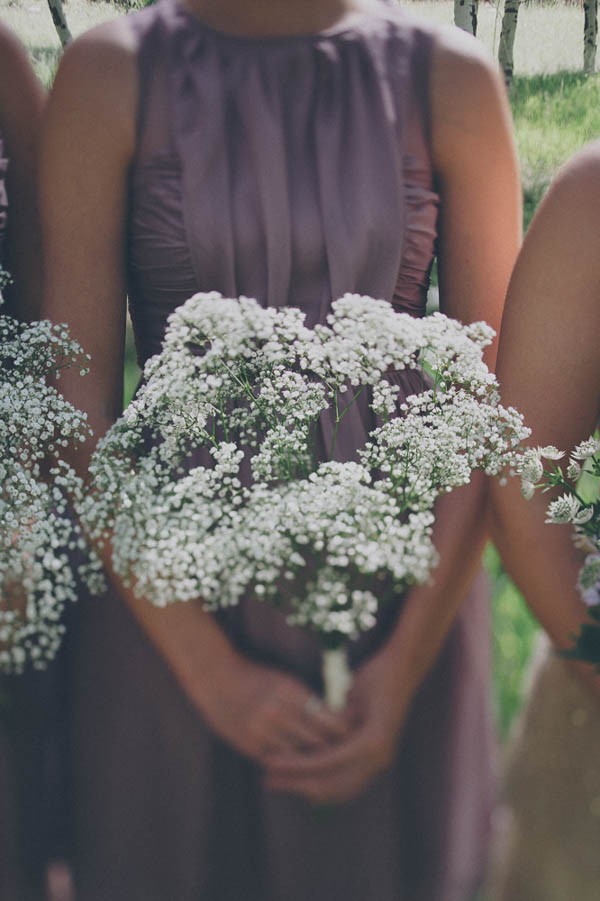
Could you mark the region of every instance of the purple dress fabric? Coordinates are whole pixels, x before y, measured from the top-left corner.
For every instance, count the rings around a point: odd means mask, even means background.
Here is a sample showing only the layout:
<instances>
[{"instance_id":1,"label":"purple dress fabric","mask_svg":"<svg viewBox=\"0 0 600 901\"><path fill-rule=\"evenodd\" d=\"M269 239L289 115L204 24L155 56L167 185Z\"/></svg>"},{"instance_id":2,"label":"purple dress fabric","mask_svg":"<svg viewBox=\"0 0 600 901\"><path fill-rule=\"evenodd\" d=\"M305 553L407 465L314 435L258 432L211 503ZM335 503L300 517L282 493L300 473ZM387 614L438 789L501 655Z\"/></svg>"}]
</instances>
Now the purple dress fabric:
<instances>
[{"instance_id":1,"label":"purple dress fabric","mask_svg":"<svg viewBox=\"0 0 600 901\"><path fill-rule=\"evenodd\" d=\"M2 699L0 694L0 893L2 897L16 901L17 891L16 866L14 836L14 785L10 733L6 712L2 710ZM8 205L5 181L7 167L2 136L0 134L0 269L4 262L3 254L7 222Z\"/></svg>"},{"instance_id":2,"label":"purple dress fabric","mask_svg":"<svg viewBox=\"0 0 600 901\"><path fill-rule=\"evenodd\" d=\"M44 884L45 869L50 859L64 857L67 852L67 816L64 787L66 782L64 739L67 732L64 695L63 661L61 657L42 672L29 669L21 675L0 675L0 898L4 901L37 901L45 895ZM10 215L10 207L6 181L9 164L2 135L0 133L0 268L6 265L6 238ZM2 312L18 316L19 308L2 307Z\"/></svg>"},{"instance_id":3,"label":"purple dress fabric","mask_svg":"<svg viewBox=\"0 0 600 901\"><path fill-rule=\"evenodd\" d=\"M140 362L159 350L168 314L196 291L216 290L227 296L250 295L267 305L293 304L305 310L310 323L322 322L334 298L351 291L391 300L399 310L423 315L436 234L437 206L427 139L427 82L431 38L411 19L382 3L376 15L353 15L335 28L315 35L259 39L228 36L205 26L174 0L161 0L157 5L129 18L138 46L141 90L137 149L130 180L129 243L130 307ZM168 669L115 595L87 603L81 610L73 686L75 694L74 740L76 864L80 901L465 901L475 891L482 872L491 811L493 740L490 699L487 598L480 585L466 601L435 667L417 696L395 762L359 800L317 811L300 799L266 793L257 767L217 740L183 695ZM222 622L244 654L292 672L319 690L319 649L306 632L286 626L276 610L248 600ZM355 664L383 642L403 601L399 597L373 631L352 650ZM365 435L365 410L359 407L342 440L348 458ZM417 375L398 374L405 395L419 388Z\"/></svg>"},{"instance_id":4,"label":"purple dress fabric","mask_svg":"<svg viewBox=\"0 0 600 901\"><path fill-rule=\"evenodd\" d=\"M5 158L3 137L0 134L0 267L2 266L3 260L4 241L7 223L8 202L5 183L7 166L7 159Z\"/></svg>"},{"instance_id":5,"label":"purple dress fabric","mask_svg":"<svg viewBox=\"0 0 600 901\"><path fill-rule=\"evenodd\" d=\"M24 901L27 889L24 883L23 863L21 854L23 833L18 801L23 788L17 755L20 733L15 708L17 683L13 677L0 676L0 897L9 901ZM8 166L2 135L0 133L0 269L5 265L5 243L8 221L8 200L6 186L6 177ZM0 314L6 312L6 308L0 308Z\"/></svg>"},{"instance_id":6,"label":"purple dress fabric","mask_svg":"<svg viewBox=\"0 0 600 901\"><path fill-rule=\"evenodd\" d=\"M27 901L39 898L41 890L40 839L39 826L43 804L36 805L34 817L31 802L30 786L40 774L38 748L36 741L39 737L38 722L32 714L32 697L31 690L35 683L29 673L23 676L0 675L0 898L4 901ZM9 208L6 181L9 162L6 155L3 138L0 133L0 269L6 265L5 255ZM0 314L13 312L4 306L0 310Z\"/></svg>"}]
</instances>

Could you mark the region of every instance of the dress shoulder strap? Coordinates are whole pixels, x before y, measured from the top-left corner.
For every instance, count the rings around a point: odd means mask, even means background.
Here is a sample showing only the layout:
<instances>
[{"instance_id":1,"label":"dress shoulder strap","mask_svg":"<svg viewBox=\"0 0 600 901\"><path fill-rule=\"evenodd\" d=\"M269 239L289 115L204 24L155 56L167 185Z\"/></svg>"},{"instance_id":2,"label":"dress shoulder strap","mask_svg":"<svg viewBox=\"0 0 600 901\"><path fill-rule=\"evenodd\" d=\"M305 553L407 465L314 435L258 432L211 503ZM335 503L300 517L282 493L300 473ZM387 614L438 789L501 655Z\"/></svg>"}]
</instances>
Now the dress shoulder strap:
<instances>
[{"instance_id":1,"label":"dress shoulder strap","mask_svg":"<svg viewBox=\"0 0 600 901\"><path fill-rule=\"evenodd\" d=\"M159 2L137 13L131 14L128 18L135 37L137 50L138 88L138 103L136 129L138 157L149 158L165 149L165 139L169 132L165 128L169 115L169 70L171 53L172 37L164 2Z\"/></svg>"},{"instance_id":2,"label":"dress shoulder strap","mask_svg":"<svg viewBox=\"0 0 600 901\"><path fill-rule=\"evenodd\" d=\"M431 77L431 72L434 38L430 31L420 28L415 28L414 35L414 44L412 58L412 77L414 88L414 94L421 121L423 132L428 149L431 149L431 103L430 99Z\"/></svg>"}]
</instances>

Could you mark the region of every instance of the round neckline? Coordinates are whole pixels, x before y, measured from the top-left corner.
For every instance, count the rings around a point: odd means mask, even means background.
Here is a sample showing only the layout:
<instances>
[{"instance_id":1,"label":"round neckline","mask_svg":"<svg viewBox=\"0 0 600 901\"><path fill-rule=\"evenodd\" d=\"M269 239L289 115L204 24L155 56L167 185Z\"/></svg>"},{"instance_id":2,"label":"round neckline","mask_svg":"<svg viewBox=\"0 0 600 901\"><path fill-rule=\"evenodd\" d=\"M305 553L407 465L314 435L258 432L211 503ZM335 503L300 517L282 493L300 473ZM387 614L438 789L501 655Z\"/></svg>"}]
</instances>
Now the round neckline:
<instances>
[{"instance_id":1,"label":"round neckline","mask_svg":"<svg viewBox=\"0 0 600 901\"><path fill-rule=\"evenodd\" d=\"M184 0L172 0L175 9L200 30L220 40L236 42L243 44L277 44L295 42L308 42L340 36L353 30L358 23L363 21L372 14L356 10L344 14L339 20L328 27L316 32L275 35L240 35L224 31L214 27L203 21L189 8Z\"/></svg>"}]
</instances>

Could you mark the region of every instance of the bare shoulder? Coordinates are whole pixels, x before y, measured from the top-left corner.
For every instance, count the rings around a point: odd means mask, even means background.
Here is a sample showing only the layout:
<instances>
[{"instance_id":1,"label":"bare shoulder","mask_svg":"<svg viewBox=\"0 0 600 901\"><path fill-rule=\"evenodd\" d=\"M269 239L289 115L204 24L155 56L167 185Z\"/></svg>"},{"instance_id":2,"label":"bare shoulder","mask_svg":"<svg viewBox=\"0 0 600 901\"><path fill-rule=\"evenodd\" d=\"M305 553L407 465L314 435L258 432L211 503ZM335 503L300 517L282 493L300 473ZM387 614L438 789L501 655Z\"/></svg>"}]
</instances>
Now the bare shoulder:
<instances>
[{"instance_id":1,"label":"bare shoulder","mask_svg":"<svg viewBox=\"0 0 600 901\"><path fill-rule=\"evenodd\" d=\"M40 105L43 92L34 72L25 49L16 36L5 26L0 23L0 124L5 124L3 120L15 118L18 112L17 107L23 104L24 98L28 101L31 94L35 95Z\"/></svg>"},{"instance_id":2,"label":"bare shoulder","mask_svg":"<svg viewBox=\"0 0 600 901\"><path fill-rule=\"evenodd\" d=\"M490 106L509 108L506 93L498 65L479 40L453 25L432 27L433 46L431 84L431 99L433 112L441 122L453 123L469 130L474 124L479 130L490 118Z\"/></svg>"},{"instance_id":3,"label":"bare shoulder","mask_svg":"<svg viewBox=\"0 0 600 901\"><path fill-rule=\"evenodd\" d=\"M121 90L126 89L135 81L136 40L134 32L127 21L127 17L120 17L88 30L69 45L64 53L59 66L55 82L55 90L63 90L69 85L73 91L83 91L112 92L120 85Z\"/></svg>"},{"instance_id":4,"label":"bare shoulder","mask_svg":"<svg viewBox=\"0 0 600 901\"><path fill-rule=\"evenodd\" d=\"M434 61L436 66L440 71L458 78L471 78L475 75L487 75L488 77L499 78L499 70L495 61L480 40L453 25L431 25L431 31L435 46Z\"/></svg>"},{"instance_id":5,"label":"bare shoulder","mask_svg":"<svg viewBox=\"0 0 600 901\"><path fill-rule=\"evenodd\" d=\"M27 67L28 63L26 52L24 48L14 33L0 21L0 73L3 77L13 73L18 73L23 67Z\"/></svg>"},{"instance_id":6,"label":"bare shoulder","mask_svg":"<svg viewBox=\"0 0 600 901\"><path fill-rule=\"evenodd\" d=\"M565 163L557 173L536 212L527 232L513 278L518 285L523 279L537 286L544 284L544 307L548 308L554 299L558 308L562 309L570 296L581 312L585 309L596 312L598 308L597 298L600 285L600 259L597 236L600 232L600 141L587 146Z\"/></svg>"},{"instance_id":7,"label":"bare shoulder","mask_svg":"<svg viewBox=\"0 0 600 901\"><path fill-rule=\"evenodd\" d=\"M136 36L125 16L90 29L68 46L61 60L50 97L47 124L50 129L57 121L63 130L67 128L73 136L85 132L92 136L103 136L121 146L133 142L138 92L137 52Z\"/></svg>"},{"instance_id":8,"label":"bare shoulder","mask_svg":"<svg viewBox=\"0 0 600 901\"><path fill-rule=\"evenodd\" d=\"M540 309L564 311L565 306L577 309L582 316L586 310L590 315L598 313L598 291L600 287L600 260L597 237L600 231L600 141L587 146L563 165L556 175L538 208L526 235L522 251L516 266L509 298L514 294L518 303L522 293L540 297ZM598 332L594 329L594 340Z\"/></svg>"},{"instance_id":9,"label":"bare shoulder","mask_svg":"<svg viewBox=\"0 0 600 901\"><path fill-rule=\"evenodd\" d=\"M537 220L555 219L566 231L573 228L574 224L586 229L593 228L596 235L600 229L600 140L593 142L585 147L568 160L557 172L536 216Z\"/></svg>"},{"instance_id":10,"label":"bare shoulder","mask_svg":"<svg viewBox=\"0 0 600 901\"><path fill-rule=\"evenodd\" d=\"M449 173L464 165L468 159L475 167L481 160L486 170L491 166L496 166L510 178L516 178L516 156L512 134L512 120L506 91L498 66L479 40L453 26L435 26L430 29L433 40L430 86L430 100L433 155L438 174Z\"/></svg>"},{"instance_id":11,"label":"bare shoulder","mask_svg":"<svg viewBox=\"0 0 600 901\"><path fill-rule=\"evenodd\" d=\"M92 64L94 61L114 63L119 60L129 59L135 55L136 43L134 30L130 27L129 16L119 16L111 20L96 26L86 31L77 38L66 48L61 65L67 61L78 60L87 61Z\"/></svg>"}]
</instances>

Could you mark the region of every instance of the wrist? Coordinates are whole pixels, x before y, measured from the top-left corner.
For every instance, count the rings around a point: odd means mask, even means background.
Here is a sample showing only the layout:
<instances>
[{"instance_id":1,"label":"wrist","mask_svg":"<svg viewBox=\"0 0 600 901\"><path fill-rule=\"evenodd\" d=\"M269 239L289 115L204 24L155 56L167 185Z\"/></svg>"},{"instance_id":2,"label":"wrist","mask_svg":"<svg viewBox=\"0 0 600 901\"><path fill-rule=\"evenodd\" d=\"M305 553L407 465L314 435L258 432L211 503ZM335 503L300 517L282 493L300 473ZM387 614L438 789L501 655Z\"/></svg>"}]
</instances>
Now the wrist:
<instances>
[{"instance_id":1,"label":"wrist","mask_svg":"<svg viewBox=\"0 0 600 901\"><path fill-rule=\"evenodd\" d=\"M183 689L194 705L203 714L208 716L214 708L215 702L227 705L231 684L243 684L245 677L243 670L245 660L236 650L222 632L217 642L211 644L208 654L203 654L203 647L197 647L193 656L182 669L178 677Z\"/></svg>"},{"instance_id":2,"label":"wrist","mask_svg":"<svg viewBox=\"0 0 600 901\"><path fill-rule=\"evenodd\" d=\"M403 718L404 714L410 706L415 692L409 666L402 654L401 650L388 642L375 656L364 665L368 668L377 688L377 692L389 700L383 707L388 710L392 709L395 717Z\"/></svg>"}]
</instances>

